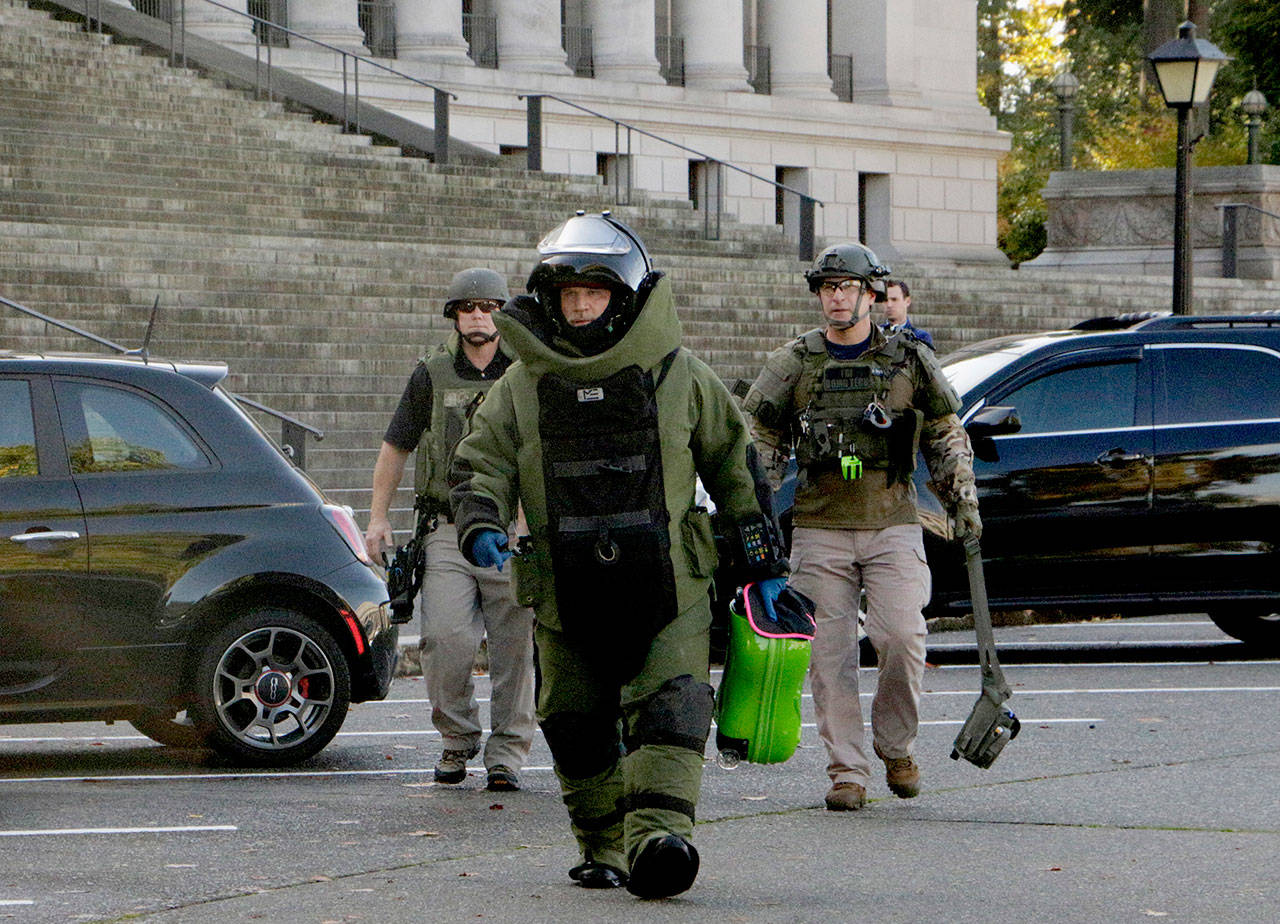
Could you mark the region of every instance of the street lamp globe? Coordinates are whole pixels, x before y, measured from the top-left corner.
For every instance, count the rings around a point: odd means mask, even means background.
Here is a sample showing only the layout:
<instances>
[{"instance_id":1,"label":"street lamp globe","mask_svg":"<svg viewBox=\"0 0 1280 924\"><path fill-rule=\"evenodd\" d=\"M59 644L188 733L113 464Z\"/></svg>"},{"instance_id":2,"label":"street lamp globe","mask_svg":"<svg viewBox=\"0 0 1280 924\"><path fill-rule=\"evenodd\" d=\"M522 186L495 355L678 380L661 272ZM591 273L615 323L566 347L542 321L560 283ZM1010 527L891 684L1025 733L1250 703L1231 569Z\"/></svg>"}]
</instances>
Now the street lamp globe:
<instances>
[{"instance_id":1,"label":"street lamp globe","mask_svg":"<svg viewBox=\"0 0 1280 924\"><path fill-rule=\"evenodd\" d=\"M1241 102L1241 108L1244 113L1251 117L1260 117L1265 114L1268 103L1263 93L1256 89L1254 89L1245 94Z\"/></svg>"},{"instance_id":2,"label":"street lamp globe","mask_svg":"<svg viewBox=\"0 0 1280 924\"><path fill-rule=\"evenodd\" d=\"M1155 72L1160 90L1167 106L1171 108L1191 107L1206 102L1219 67L1231 59L1208 40L1195 38L1195 24L1187 20L1180 26L1178 38L1165 43L1147 57Z\"/></svg>"},{"instance_id":3,"label":"street lamp globe","mask_svg":"<svg viewBox=\"0 0 1280 924\"><path fill-rule=\"evenodd\" d=\"M1065 104L1073 100L1079 90L1079 81L1070 71L1065 69L1056 75L1051 83L1051 88L1060 103Z\"/></svg>"}]
</instances>

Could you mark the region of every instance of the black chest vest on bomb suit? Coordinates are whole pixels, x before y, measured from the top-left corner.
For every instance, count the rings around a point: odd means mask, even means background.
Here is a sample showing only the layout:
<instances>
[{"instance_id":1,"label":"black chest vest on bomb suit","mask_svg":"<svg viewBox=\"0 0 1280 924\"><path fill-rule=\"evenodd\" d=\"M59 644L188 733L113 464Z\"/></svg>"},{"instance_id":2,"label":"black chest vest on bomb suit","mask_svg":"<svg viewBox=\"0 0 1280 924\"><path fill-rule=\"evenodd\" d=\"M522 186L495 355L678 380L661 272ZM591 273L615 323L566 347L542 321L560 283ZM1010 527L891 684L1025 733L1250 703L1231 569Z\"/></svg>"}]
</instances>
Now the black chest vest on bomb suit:
<instances>
[{"instance_id":1,"label":"black chest vest on bomb suit","mask_svg":"<svg viewBox=\"0 0 1280 924\"><path fill-rule=\"evenodd\" d=\"M572 381L550 372L538 380L538 423L542 452L549 546L554 567L557 604L563 629L587 645L609 650L614 658L633 654L642 659L650 639L677 615L676 583L670 555L669 513L665 495L656 390L674 352L654 375L633 364L597 382Z\"/></svg>"}]
</instances>

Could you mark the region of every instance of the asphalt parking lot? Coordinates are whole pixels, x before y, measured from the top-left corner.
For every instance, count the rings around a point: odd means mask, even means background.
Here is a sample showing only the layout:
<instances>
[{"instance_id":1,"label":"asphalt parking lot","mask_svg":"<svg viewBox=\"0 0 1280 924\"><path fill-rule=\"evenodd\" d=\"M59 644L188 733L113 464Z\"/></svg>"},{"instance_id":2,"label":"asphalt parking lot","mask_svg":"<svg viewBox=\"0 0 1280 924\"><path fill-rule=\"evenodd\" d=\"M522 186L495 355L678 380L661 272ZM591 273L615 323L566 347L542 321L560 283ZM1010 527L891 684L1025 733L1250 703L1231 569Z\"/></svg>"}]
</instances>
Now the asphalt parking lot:
<instances>
[{"instance_id":1,"label":"asphalt parking lot","mask_svg":"<svg viewBox=\"0 0 1280 924\"><path fill-rule=\"evenodd\" d=\"M997 629L1023 731L988 771L948 759L950 744L978 692L970 632L933 636L918 754L926 789L917 800L896 800L877 778L863 812L834 814L822 810L824 757L806 693L802 746L788 764L722 769L709 748L695 839L704 863L693 890L672 900L641 903L625 893L585 893L564 875L576 860L545 744L538 736L520 792L497 797L484 791L481 765L457 788L430 781L440 741L430 725L421 679L400 678L389 701L356 706L338 740L302 768L285 772L242 771L155 746L126 725L77 724L0 727L0 917L22 921L287 922L405 921L1082 921L1273 921L1280 891L1273 868L1280 843L1280 803L1273 784L1280 769L1280 662L1251 659L1203 617L1189 616ZM874 690L874 670L865 670L863 697Z\"/></svg>"}]
</instances>

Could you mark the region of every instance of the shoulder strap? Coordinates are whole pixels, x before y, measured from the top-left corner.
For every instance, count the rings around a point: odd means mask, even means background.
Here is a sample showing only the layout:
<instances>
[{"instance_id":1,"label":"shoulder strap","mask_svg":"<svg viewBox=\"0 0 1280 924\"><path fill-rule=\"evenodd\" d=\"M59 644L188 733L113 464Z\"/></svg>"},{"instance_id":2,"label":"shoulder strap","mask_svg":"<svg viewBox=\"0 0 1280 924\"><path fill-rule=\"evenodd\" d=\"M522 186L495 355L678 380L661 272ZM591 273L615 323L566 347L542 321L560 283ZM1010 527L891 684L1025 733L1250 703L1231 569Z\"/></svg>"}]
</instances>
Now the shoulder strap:
<instances>
[{"instance_id":1,"label":"shoulder strap","mask_svg":"<svg viewBox=\"0 0 1280 924\"><path fill-rule=\"evenodd\" d=\"M676 347L663 358L660 366L659 373L654 382L654 391L656 392L669 372L682 347Z\"/></svg>"}]
</instances>

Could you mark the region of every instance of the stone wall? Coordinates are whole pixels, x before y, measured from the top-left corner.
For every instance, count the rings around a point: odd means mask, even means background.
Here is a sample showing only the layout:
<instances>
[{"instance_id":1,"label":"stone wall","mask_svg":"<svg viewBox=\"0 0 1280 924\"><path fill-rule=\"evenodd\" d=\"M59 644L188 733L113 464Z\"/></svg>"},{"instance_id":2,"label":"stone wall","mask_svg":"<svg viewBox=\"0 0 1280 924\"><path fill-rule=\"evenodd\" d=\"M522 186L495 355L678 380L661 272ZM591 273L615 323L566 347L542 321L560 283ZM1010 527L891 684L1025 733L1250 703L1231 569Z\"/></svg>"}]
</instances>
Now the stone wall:
<instances>
[{"instance_id":1,"label":"stone wall","mask_svg":"<svg viewBox=\"0 0 1280 924\"><path fill-rule=\"evenodd\" d=\"M1069 267L1094 272L1164 275L1172 274L1175 174L1173 169L1152 170L1068 171L1052 173L1044 192L1048 213L1046 251L1026 266L1035 267ZM1267 165L1192 168L1191 222L1195 278L1222 276L1222 204L1239 202L1254 208L1237 209L1237 277L1280 280L1280 166Z\"/></svg>"}]
</instances>

